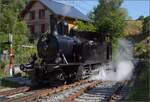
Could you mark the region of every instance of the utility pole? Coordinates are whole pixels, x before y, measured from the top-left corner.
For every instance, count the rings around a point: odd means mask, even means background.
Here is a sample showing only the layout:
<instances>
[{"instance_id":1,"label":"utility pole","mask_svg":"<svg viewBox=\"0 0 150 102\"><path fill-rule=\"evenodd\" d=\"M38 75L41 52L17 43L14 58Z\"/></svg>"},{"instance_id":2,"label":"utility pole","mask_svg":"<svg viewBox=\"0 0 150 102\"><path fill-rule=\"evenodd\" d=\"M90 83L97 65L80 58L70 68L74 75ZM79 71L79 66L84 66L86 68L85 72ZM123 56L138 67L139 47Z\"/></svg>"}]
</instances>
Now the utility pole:
<instances>
[{"instance_id":1,"label":"utility pole","mask_svg":"<svg viewBox=\"0 0 150 102\"><path fill-rule=\"evenodd\" d=\"M13 76L13 71L14 59L13 48L12 44L13 46L13 37L11 33L9 33L9 47L10 45L9 53L10 59L9 68L10 76Z\"/></svg>"}]
</instances>

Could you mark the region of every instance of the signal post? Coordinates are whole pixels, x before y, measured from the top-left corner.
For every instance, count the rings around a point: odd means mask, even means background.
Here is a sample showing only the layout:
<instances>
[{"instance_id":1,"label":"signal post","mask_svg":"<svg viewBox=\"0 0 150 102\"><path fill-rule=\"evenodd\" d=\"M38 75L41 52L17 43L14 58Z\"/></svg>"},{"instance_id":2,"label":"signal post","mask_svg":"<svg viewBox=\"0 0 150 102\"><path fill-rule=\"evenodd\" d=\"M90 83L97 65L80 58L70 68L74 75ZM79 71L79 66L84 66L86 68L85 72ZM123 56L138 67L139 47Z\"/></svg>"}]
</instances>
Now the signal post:
<instances>
[{"instance_id":1,"label":"signal post","mask_svg":"<svg viewBox=\"0 0 150 102\"><path fill-rule=\"evenodd\" d=\"M9 33L9 47L10 45L9 51L10 61L9 66L9 70L10 76L13 76L13 70L14 60L13 47L13 37L11 33Z\"/></svg>"}]
</instances>

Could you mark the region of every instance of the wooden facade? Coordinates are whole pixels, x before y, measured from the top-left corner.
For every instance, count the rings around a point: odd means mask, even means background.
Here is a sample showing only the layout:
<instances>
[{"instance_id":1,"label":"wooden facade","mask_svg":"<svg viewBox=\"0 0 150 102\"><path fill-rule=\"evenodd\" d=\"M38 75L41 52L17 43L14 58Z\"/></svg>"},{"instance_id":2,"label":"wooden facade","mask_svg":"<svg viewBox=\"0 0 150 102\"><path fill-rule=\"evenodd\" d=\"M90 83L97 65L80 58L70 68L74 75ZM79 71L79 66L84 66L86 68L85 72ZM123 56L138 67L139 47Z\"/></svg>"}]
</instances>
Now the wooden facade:
<instances>
[{"instance_id":1,"label":"wooden facade","mask_svg":"<svg viewBox=\"0 0 150 102\"><path fill-rule=\"evenodd\" d=\"M54 15L52 11L49 10L46 6L41 3L37 1L36 1L32 4L26 6L32 6L30 7L26 7L24 11L21 15L22 18L26 23L29 29L30 33L34 35L35 37L39 37L42 33L47 32L52 32L50 31L51 29L51 21L50 16L53 15ZM76 28L76 20L73 18L68 17L64 17L60 15L56 15L59 17L57 18L62 18L66 21L68 25L67 28L68 26L68 31L70 31L70 29L75 28ZM60 20L61 22L61 19L57 19L58 22Z\"/></svg>"}]
</instances>

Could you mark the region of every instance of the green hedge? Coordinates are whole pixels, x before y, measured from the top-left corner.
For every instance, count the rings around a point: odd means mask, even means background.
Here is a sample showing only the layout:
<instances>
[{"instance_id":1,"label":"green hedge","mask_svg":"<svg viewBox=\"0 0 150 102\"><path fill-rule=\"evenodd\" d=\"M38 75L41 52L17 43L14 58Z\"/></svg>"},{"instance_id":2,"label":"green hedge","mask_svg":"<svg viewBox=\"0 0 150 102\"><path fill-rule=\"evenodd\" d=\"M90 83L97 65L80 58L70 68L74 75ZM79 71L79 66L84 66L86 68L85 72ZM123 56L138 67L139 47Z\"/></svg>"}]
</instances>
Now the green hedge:
<instances>
[{"instance_id":1,"label":"green hedge","mask_svg":"<svg viewBox=\"0 0 150 102\"><path fill-rule=\"evenodd\" d=\"M138 77L137 76L137 81L135 85L131 90L130 96L127 101L136 102L138 101L142 102L146 102L150 101L149 85L149 69L150 63L148 62L141 62L138 67L141 68L141 71Z\"/></svg>"},{"instance_id":2,"label":"green hedge","mask_svg":"<svg viewBox=\"0 0 150 102\"><path fill-rule=\"evenodd\" d=\"M14 59L14 63L17 64L25 63L27 62L29 57L36 52L36 47L35 45L37 44L31 43L30 44L28 37L26 35L18 34L13 34L13 43ZM0 52L1 51L0 53L2 53L2 50L7 50L9 49L9 45L7 44L3 44L3 42L7 42L8 40L8 34L0 33L0 50L1 48ZM24 48L20 46L23 45L33 46L33 48Z\"/></svg>"}]
</instances>

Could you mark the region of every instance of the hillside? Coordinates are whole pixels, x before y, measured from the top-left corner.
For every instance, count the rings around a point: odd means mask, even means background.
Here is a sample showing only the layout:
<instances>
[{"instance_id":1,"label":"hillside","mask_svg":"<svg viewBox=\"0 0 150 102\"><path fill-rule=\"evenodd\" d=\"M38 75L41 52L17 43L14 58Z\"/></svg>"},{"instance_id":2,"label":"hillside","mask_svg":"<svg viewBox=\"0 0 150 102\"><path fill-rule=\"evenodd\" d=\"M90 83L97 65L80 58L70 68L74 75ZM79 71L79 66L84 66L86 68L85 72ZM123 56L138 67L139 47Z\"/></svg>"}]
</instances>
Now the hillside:
<instances>
[{"instance_id":1,"label":"hillside","mask_svg":"<svg viewBox=\"0 0 150 102\"><path fill-rule=\"evenodd\" d=\"M149 80L148 76L149 70L149 66L150 64L148 60L150 51L150 36L147 34L142 33L142 28L143 24L142 23L144 22L140 21L127 21L127 24L125 28L125 36L133 42L134 48L134 56L145 60L143 62L139 62L137 66L137 68L139 68L140 69L138 73L137 74L136 80L134 84L134 86L135 87L131 88L131 94L130 92L129 97L127 101L133 101L148 102L149 98L150 100L148 89L149 91Z\"/></svg>"},{"instance_id":2,"label":"hillside","mask_svg":"<svg viewBox=\"0 0 150 102\"><path fill-rule=\"evenodd\" d=\"M136 35L140 34L142 31L142 27L143 23L142 25L143 21L139 21L139 20L136 21L132 20L128 20L130 21L126 21L126 25L124 30L125 36L129 36Z\"/></svg>"}]
</instances>

